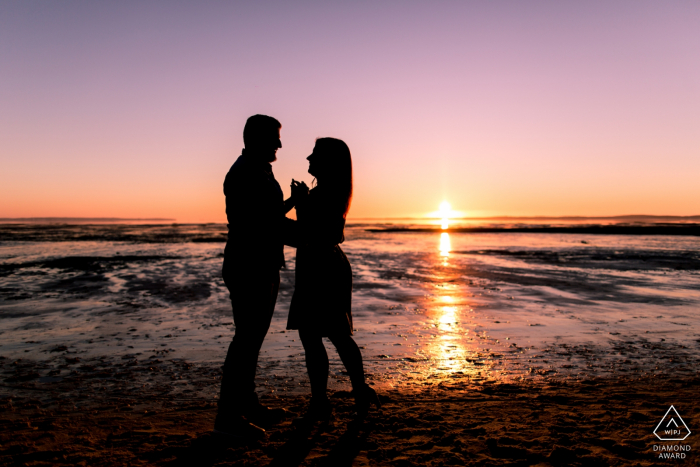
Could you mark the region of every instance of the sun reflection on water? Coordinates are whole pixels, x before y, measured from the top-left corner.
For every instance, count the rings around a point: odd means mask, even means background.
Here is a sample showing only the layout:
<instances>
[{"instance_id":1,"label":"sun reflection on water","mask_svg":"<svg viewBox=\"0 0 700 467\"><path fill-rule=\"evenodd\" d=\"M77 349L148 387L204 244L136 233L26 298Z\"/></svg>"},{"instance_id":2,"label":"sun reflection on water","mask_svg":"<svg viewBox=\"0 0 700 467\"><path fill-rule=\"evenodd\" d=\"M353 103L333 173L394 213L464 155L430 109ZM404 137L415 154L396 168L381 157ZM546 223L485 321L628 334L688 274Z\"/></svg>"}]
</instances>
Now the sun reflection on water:
<instances>
[{"instance_id":1,"label":"sun reflection on water","mask_svg":"<svg viewBox=\"0 0 700 467\"><path fill-rule=\"evenodd\" d=\"M426 327L416 332L416 355L421 363L406 375L407 379L422 382L416 384L449 387L460 390L487 377L484 373L490 373L489 366L480 352L481 339L479 335L474 333L472 316L469 312L475 306L471 299L473 295L458 279L466 272L457 264L453 264L451 237L449 232L441 232L432 257L432 276L434 280L430 282L430 293L425 295L423 312L428 321Z\"/></svg>"},{"instance_id":2,"label":"sun reflection on water","mask_svg":"<svg viewBox=\"0 0 700 467\"><path fill-rule=\"evenodd\" d=\"M450 331L452 330L449 326L454 323L457 324L456 311L456 307L452 306L442 306L442 314L438 318L438 329L442 331ZM446 298L452 298L450 297L443 297Z\"/></svg>"},{"instance_id":3,"label":"sun reflection on water","mask_svg":"<svg viewBox=\"0 0 700 467\"><path fill-rule=\"evenodd\" d=\"M448 257L450 253L451 249L451 245L449 233L443 232L440 237L440 243L439 248L441 256Z\"/></svg>"},{"instance_id":4,"label":"sun reflection on water","mask_svg":"<svg viewBox=\"0 0 700 467\"><path fill-rule=\"evenodd\" d=\"M434 362L433 369L442 373L445 372L445 376L449 376L458 372L466 372L466 360L465 349L462 343L464 337L463 332L459 327L458 308L459 307L448 305L438 307L438 316L436 316L435 323L438 333L436 337L432 342L428 349Z\"/></svg>"},{"instance_id":5,"label":"sun reflection on water","mask_svg":"<svg viewBox=\"0 0 700 467\"><path fill-rule=\"evenodd\" d=\"M448 260L451 250L450 234L442 231L438 248L441 267L436 272L440 282L435 287L436 293L433 297L433 302L431 315L434 333L432 338L424 349L431 362L430 369L431 378L438 378L434 381L454 382L456 377L465 377L469 379L479 376L479 371L472 363L477 352L469 343L469 329L465 325L462 314L464 310L469 309L469 304L462 288L454 284L454 276L460 272L449 267Z\"/></svg>"}]
</instances>

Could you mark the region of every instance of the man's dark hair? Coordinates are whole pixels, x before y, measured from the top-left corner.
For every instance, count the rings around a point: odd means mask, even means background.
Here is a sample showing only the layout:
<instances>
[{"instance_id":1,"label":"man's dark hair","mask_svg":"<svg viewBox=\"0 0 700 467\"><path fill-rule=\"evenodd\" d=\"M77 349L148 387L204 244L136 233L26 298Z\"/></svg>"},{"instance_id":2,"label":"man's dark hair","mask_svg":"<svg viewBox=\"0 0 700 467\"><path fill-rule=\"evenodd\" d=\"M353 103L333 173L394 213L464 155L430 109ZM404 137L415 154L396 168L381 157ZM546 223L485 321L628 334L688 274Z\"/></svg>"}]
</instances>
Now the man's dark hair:
<instances>
[{"instance_id":1,"label":"man's dark hair","mask_svg":"<svg viewBox=\"0 0 700 467\"><path fill-rule=\"evenodd\" d=\"M281 128L281 123L274 118L266 115L257 114L248 118L245 125L243 133L244 144L245 146L254 145L262 140L268 139L271 133Z\"/></svg>"}]
</instances>

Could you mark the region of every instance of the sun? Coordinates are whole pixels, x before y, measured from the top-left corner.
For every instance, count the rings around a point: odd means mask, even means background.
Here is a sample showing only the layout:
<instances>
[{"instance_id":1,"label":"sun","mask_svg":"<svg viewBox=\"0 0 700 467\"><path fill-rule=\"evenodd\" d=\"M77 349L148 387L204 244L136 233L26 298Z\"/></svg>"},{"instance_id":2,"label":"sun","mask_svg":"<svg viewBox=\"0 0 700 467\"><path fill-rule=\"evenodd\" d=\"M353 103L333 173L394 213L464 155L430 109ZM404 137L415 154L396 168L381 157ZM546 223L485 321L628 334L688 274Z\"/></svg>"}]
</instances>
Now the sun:
<instances>
[{"instance_id":1,"label":"sun","mask_svg":"<svg viewBox=\"0 0 700 467\"><path fill-rule=\"evenodd\" d=\"M443 201L440 205L439 210L440 218L442 219L441 226L443 230L448 229L449 227L449 219L452 212L451 206L449 202Z\"/></svg>"},{"instance_id":2,"label":"sun","mask_svg":"<svg viewBox=\"0 0 700 467\"><path fill-rule=\"evenodd\" d=\"M432 219L439 218L442 230L446 230L450 228L450 223L456 219L459 219L464 217L466 213L462 211L457 211L453 210L451 204L446 199L439 204L439 209L435 211L430 212L425 216Z\"/></svg>"}]
</instances>

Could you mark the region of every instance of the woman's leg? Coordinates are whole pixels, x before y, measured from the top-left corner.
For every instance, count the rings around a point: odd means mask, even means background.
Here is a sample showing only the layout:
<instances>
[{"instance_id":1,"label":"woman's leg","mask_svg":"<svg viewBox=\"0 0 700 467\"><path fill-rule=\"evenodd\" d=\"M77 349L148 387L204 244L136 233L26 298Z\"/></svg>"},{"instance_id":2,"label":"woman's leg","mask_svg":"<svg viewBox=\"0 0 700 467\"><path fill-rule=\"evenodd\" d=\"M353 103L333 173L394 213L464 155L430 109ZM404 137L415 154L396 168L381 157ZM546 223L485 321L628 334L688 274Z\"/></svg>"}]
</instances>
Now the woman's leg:
<instances>
[{"instance_id":1,"label":"woman's leg","mask_svg":"<svg viewBox=\"0 0 700 467\"><path fill-rule=\"evenodd\" d=\"M329 368L329 363L327 353L321 336L315 333L301 330L299 332L300 339L304 348L306 364L311 386L312 399L320 403L328 399L326 393Z\"/></svg>"},{"instance_id":2,"label":"woman's leg","mask_svg":"<svg viewBox=\"0 0 700 467\"><path fill-rule=\"evenodd\" d=\"M355 401L355 420L362 420L367 416L370 406L374 405L377 409L381 408L381 404L375 391L365 383L365 379L362 356L359 348L351 336L345 335L328 336L338 351L339 355L347 370L351 380Z\"/></svg>"},{"instance_id":3,"label":"woman's leg","mask_svg":"<svg viewBox=\"0 0 700 467\"><path fill-rule=\"evenodd\" d=\"M350 377L353 388L358 391L363 390L366 385L362 357L360 350L356 343L350 335L342 334L344 335L333 335L328 337L336 348L341 359Z\"/></svg>"}]
</instances>

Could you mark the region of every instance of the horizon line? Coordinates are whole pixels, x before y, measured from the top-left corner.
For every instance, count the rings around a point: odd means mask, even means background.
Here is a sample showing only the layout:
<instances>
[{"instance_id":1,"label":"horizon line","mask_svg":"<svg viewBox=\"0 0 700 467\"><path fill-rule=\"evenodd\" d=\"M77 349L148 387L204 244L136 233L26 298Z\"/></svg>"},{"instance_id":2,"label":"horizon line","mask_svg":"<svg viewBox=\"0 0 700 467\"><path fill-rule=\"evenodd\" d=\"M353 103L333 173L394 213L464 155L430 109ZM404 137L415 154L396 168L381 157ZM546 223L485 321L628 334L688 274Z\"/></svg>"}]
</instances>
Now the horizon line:
<instances>
[{"instance_id":1,"label":"horizon line","mask_svg":"<svg viewBox=\"0 0 700 467\"><path fill-rule=\"evenodd\" d=\"M41 221L45 220L56 221L76 220L105 221L175 221L175 218L130 218L108 217L25 217L11 218L0 218L0 222L5 221Z\"/></svg>"},{"instance_id":2,"label":"horizon line","mask_svg":"<svg viewBox=\"0 0 700 467\"><path fill-rule=\"evenodd\" d=\"M565 215L555 216L514 216L510 215L490 216L466 217L452 217L448 219L452 221L489 220L574 220L597 219L611 220L616 219L637 219L644 218L649 219L653 218L678 219L700 219L700 215L688 215L686 216L670 215L629 214L627 215L601 216L570 216ZM63 222L78 221L82 222L91 221L98 222L147 221L170 222L177 222L177 218L160 218L156 217L148 218L93 217L6 217L0 219L0 223L7 222ZM347 221L372 220L406 220L419 221L440 220L440 217L420 217L414 216L396 217L380 216L378 217L350 217ZM227 223L224 221L217 222L206 221L202 222L193 222L206 224ZM191 222L179 222L182 223L193 223Z\"/></svg>"},{"instance_id":3,"label":"horizon line","mask_svg":"<svg viewBox=\"0 0 700 467\"><path fill-rule=\"evenodd\" d=\"M627 215L599 216L573 216L569 215L549 216L514 216L508 215L486 216L462 217L449 217L449 221L460 220L479 220L502 219L551 219L555 220L560 219L615 219L638 218L675 218L679 219L700 218L700 214L696 215L687 215L683 216L675 215L660 215L638 214L629 214ZM443 217L358 217L354 218L352 217L348 219L369 219L414 220L438 220Z\"/></svg>"}]
</instances>

